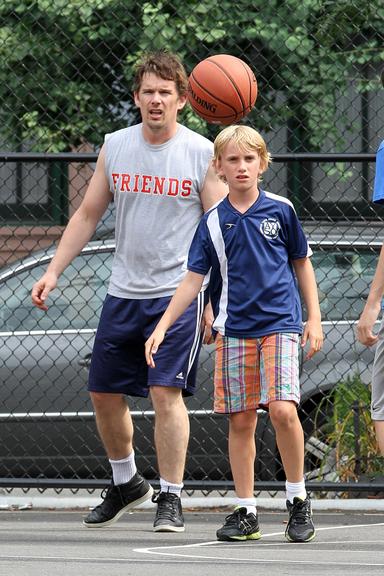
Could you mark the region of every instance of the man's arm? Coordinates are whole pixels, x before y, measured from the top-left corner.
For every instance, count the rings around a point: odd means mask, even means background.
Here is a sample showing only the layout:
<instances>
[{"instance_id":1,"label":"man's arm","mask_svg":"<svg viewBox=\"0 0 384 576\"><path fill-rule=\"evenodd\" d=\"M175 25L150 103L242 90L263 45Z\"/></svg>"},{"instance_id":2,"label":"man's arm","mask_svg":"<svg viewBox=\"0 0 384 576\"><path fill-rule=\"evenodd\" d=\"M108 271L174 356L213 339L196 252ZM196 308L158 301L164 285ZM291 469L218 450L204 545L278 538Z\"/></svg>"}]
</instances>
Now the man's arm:
<instances>
[{"instance_id":1,"label":"man's arm","mask_svg":"<svg viewBox=\"0 0 384 576\"><path fill-rule=\"evenodd\" d=\"M364 345L371 346L378 342L378 335L373 334L373 327L380 313L381 307L381 302L384 292L384 243L383 245L380 254L375 273L364 309L360 317L357 327L357 336L359 341Z\"/></svg>"},{"instance_id":2,"label":"man's arm","mask_svg":"<svg viewBox=\"0 0 384 576\"><path fill-rule=\"evenodd\" d=\"M151 335L145 343L145 353L147 362L150 367L154 367L155 365L153 358L165 336L166 332L183 313L198 295L201 289L205 276L194 272L188 271L186 275L178 287L167 308Z\"/></svg>"},{"instance_id":3,"label":"man's arm","mask_svg":"<svg viewBox=\"0 0 384 576\"><path fill-rule=\"evenodd\" d=\"M316 352L320 350L323 344L323 333L321 323L321 315L318 296L316 280L313 268L310 260L307 256L306 258L296 259L292 261L294 267L300 290L304 300L307 311L307 320L305 324L301 345L304 347L309 339L310 347L305 359L311 358Z\"/></svg>"},{"instance_id":4,"label":"man's arm","mask_svg":"<svg viewBox=\"0 0 384 576\"><path fill-rule=\"evenodd\" d=\"M208 211L211 207L223 198L228 194L228 187L217 175L212 163L211 163L208 168L200 195L201 200L204 212Z\"/></svg>"},{"instance_id":5,"label":"man's arm","mask_svg":"<svg viewBox=\"0 0 384 576\"><path fill-rule=\"evenodd\" d=\"M109 184L105 172L105 155L104 148L102 148L97 161L95 170L83 200L81 204L70 220L62 236L55 254L42 278L35 283L32 290L32 300L35 305L44 310L48 309L45 303L48 293L56 287L58 278L71 261L78 255L92 236L98 223L112 199L112 195L109 189Z\"/></svg>"}]
</instances>

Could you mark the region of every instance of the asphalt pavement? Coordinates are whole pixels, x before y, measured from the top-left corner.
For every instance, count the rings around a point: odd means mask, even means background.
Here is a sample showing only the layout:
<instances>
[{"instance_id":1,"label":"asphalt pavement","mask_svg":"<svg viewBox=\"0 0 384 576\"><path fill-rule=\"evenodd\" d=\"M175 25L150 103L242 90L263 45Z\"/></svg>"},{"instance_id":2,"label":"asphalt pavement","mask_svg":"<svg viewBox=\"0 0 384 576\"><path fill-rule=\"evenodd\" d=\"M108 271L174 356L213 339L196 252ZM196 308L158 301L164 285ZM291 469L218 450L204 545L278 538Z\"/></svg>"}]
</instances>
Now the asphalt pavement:
<instances>
[{"instance_id":1,"label":"asphalt pavement","mask_svg":"<svg viewBox=\"0 0 384 576\"><path fill-rule=\"evenodd\" d=\"M315 513L316 539L306 544L294 544L286 542L284 535L287 516L285 512L259 509L259 516L262 538L258 541L235 543L218 542L214 535L230 509L219 509L185 510L186 532L176 534L154 533L152 529L153 510L140 510L125 514L114 526L102 529L88 529L81 524L87 510L48 510L20 509L0 511L0 576L7 576L131 576L214 576L224 576L265 574L269 576L300 575L323 576L327 573L332 576L357 576L366 571L370 574L384 574L384 511L319 511Z\"/></svg>"}]
</instances>

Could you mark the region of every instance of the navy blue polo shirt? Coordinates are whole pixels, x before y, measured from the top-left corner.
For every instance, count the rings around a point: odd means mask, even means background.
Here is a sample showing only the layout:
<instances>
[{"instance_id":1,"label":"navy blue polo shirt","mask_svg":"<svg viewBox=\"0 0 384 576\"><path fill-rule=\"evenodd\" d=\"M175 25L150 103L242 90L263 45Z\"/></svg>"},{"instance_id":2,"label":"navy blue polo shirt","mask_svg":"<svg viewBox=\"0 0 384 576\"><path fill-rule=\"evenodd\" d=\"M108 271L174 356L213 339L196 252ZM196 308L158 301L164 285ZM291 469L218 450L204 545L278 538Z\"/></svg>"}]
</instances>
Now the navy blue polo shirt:
<instances>
[{"instance_id":1,"label":"navy blue polo shirt","mask_svg":"<svg viewBox=\"0 0 384 576\"><path fill-rule=\"evenodd\" d=\"M245 213L241 213L233 207L227 197L204 215L196 231L189 251L187 269L205 276L210 270L210 293L215 319L213 328L222 335L242 338L260 337L279 332L302 333L301 304L297 284L292 265L292 260L304 258L312 254L305 235L292 204L288 199L261 190L259 197Z\"/></svg>"}]
</instances>

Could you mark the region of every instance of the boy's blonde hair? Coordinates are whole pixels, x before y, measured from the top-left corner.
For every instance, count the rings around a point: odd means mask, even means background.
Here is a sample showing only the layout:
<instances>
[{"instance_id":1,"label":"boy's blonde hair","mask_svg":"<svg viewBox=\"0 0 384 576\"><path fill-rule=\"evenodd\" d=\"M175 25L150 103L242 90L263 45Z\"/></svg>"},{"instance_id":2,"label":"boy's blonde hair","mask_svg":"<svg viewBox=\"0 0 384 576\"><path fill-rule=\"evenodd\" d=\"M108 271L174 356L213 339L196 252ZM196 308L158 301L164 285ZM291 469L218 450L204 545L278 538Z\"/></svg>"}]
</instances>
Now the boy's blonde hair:
<instances>
[{"instance_id":1,"label":"boy's blonde hair","mask_svg":"<svg viewBox=\"0 0 384 576\"><path fill-rule=\"evenodd\" d=\"M248 126L242 125L231 125L222 130L217 136L214 142L214 164L217 165L217 162L223 153L225 146L231 141L243 151L250 150L256 150L261 159L261 167L264 172L267 169L272 160L271 156L267 149L266 144L262 136L254 129Z\"/></svg>"}]
</instances>

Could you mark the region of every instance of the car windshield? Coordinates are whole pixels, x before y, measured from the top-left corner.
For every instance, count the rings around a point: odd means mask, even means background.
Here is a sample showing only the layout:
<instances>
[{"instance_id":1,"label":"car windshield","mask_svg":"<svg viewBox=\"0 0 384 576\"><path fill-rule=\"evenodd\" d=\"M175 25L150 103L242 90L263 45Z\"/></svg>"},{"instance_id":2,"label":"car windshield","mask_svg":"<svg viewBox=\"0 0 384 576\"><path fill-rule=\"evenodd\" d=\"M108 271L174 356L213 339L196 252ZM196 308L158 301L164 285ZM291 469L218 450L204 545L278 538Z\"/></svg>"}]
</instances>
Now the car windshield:
<instances>
[{"instance_id":1,"label":"car windshield","mask_svg":"<svg viewBox=\"0 0 384 576\"><path fill-rule=\"evenodd\" d=\"M323 320L337 321L346 320L358 320L364 306L375 271L378 257L376 253L367 249L362 251L333 249L332 251L315 251L311 259L313 264L317 281L320 304Z\"/></svg>"},{"instance_id":2,"label":"car windshield","mask_svg":"<svg viewBox=\"0 0 384 576\"><path fill-rule=\"evenodd\" d=\"M112 252L98 254L80 254L60 277L57 289L52 292L47 301L48 311L44 312L32 305L31 297L32 286L44 273L47 265L37 265L33 268L23 271L8 279L0 287L0 300L2 304L0 311L0 331L64 330L69 329L95 329L97 326L99 314L107 290L112 261Z\"/></svg>"}]
</instances>

